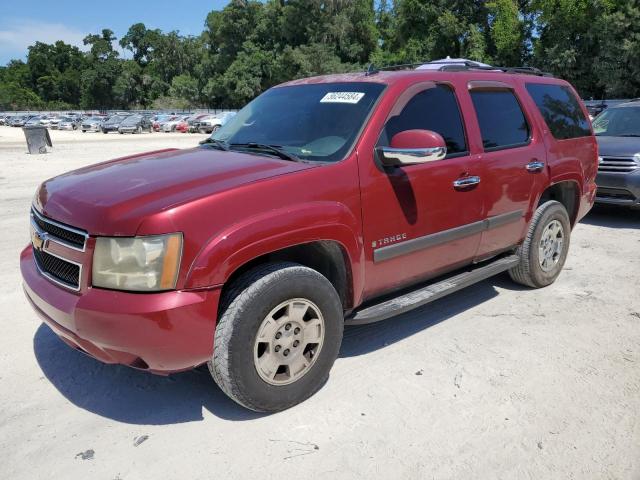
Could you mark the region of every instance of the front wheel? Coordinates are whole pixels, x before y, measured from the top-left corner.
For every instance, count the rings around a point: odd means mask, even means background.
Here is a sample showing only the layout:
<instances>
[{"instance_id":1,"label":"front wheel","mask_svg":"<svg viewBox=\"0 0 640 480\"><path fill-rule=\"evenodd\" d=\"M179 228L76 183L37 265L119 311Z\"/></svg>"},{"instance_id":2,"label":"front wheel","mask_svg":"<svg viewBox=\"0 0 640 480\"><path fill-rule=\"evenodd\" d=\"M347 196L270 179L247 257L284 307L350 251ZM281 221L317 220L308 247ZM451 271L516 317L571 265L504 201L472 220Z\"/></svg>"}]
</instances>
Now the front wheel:
<instances>
[{"instance_id":1,"label":"front wheel","mask_svg":"<svg viewBox=\"0 0 640 480\"><path fill-rule=\"evenodd\" d=\"M338 294L330 282L315 270L293 263L283 262L256 267L239 277L228 289L222 299L219 318L214 337L214 354L208 365L214 380L230 398L249 409L261 412L274 412L284 410L305 400L322 387L339 352L343 330L343 310Z\"/></svg>"},{"instance_id":2,"label":"front wheel","mask_svg":"<svg viewBox=\"0 0 640 480\"><path fill-rule=\"evenodd\" d=\"M520 264L509 271L511 278L516 282L530 287L537 288L548 286L556 280L564 265L569 250L571 227L569 216L564 206L556 201L548 201L538 207L533 217L526 237L523 243L516 252L520 257Z\"/></svg>"}]
</instances>

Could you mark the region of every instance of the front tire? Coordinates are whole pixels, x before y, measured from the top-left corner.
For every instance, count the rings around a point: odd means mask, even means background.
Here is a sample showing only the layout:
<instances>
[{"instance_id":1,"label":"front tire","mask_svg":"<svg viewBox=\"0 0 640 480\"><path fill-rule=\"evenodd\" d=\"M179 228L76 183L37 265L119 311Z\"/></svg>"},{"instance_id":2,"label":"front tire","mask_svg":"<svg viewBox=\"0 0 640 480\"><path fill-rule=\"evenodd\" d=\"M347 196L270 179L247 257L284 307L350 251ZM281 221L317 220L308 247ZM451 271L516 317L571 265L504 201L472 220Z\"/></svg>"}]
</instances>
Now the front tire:
<instances>
[{"instance_id":1,"label":"front tire","mask_svg":"<svg viewBox=\"0 0 640 480\"><path fill-rule=\"evenodd\" d=\"M342 305L335 289L325 277L316 271L295 263L283 262L256 267L240 276L229 288L223 296L214 338L214 354L208 365L214 380L227 395L242 406L258 412L277 412L291 407L307 399L322 387L339 352L344 324Z\"/></svg>"},{"instance_id":2,"label":"front tire","mask_svg":"<svg viewBox=\"0 0 640 480\"><path fill-rule=\"evenodd\" d=\"M564 206L556 201L549 201L538 207L533 217L526 237L522 245L517 249L516 254L520 256L520 264L509 271L510 277L517 283L534 288L541 288L549 285L557 279L564 265L569 250L571 227L569 216Z\"/></svg>"}]
</instances>

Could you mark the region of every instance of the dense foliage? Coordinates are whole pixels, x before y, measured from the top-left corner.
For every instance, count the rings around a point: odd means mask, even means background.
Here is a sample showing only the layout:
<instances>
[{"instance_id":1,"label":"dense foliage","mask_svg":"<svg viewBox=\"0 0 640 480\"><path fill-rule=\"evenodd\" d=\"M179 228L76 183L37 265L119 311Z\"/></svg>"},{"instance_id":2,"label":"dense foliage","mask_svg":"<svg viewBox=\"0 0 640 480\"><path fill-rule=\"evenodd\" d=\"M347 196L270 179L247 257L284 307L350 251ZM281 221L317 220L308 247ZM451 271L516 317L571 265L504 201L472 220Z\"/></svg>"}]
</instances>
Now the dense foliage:
<instances>
[{"instance_id":1,"label":"dense foliage","mask_svg":"<svg viewBox=\"0 0 640 480\"><path fill-rule=\"evenodd\" d=\"M174 31L166 33L137 22L118 40L108 28L84 38L85 50L60 42L51 45L38 42L29 47L27 61L13 60L0 69L0 110L34 108L184 108L193 106L238 107L273 85L289 79L319 74L360 70L367 64L386 65L450 57L463 57L504 66L526 65L535 66L571 81L585 98L640 97L640 0L265 0L232 0L223 10L209 12L200 36L183 36ZM131 54L122 59L114 46L116 42Z\"/></svg>"}]
</instances>

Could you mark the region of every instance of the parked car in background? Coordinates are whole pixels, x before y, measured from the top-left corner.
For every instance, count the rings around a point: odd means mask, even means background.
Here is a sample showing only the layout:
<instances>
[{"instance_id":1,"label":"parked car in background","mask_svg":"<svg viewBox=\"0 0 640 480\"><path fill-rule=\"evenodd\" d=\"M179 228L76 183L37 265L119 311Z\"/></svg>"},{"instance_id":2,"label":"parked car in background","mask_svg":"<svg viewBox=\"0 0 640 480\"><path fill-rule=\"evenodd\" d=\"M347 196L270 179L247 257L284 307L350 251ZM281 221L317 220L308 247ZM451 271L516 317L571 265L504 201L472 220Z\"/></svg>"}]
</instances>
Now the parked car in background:
<instances>
[{"instance_id":1,"label":"parked car in background","mask_svg":"<svg viewBox=\"0 0 640 480\"><path fill-rule=\"evenodd\" d=\"M640 209L640 100L634 100L615 106L611 106L601 113L592 123L599 147L599 159L596 203L610 204Z\"/></svg>"},{"instance_id":2,"label":"parked car in background","mask_svg":"<svg viewBox=\"0 0 640 480\"><path fill-rule=\"evenodd\" d=\"M254 411L271 412L287 409L316 393L326 382L341 345L344 326L384 321L507 270L514 281L532 288L547 287L559 277L569 252L571 230L592 207L596 192L597 146L585 108L569 83L534 71L464 68L435 70L379 71L324 76L278 85L257 97L198 148L145 153L83 168L46 181L35 192L31 214L32 241L19 256L25 292L37 314L70 346L107 363L118 363L163 375L207 364L214 380L231 399ZM371 388L377 388L380 378L371 378Z\"/></svg>"},{"instance_id":3,"label":"parked car in background","mask_svg":"<svg viewBox=\"0 0 640 480\"><path fill-rule=\"evenodd\" d=\"M151 133L153 132L152 123L149 117L141 115L131 115L123 119L119 126L118 131L120 134L129 133L141 133L144 131Z\"/></svg>"},{"instance_id":4,"label":"parked car in background","mask_svg":"<svg viewBox=\"0 0 640 480\"><path fill-rule=\"evenodd\" d=\"M58 130L77 130L81 124L80 120L72 117L63 117L59 119L59 120L56 126Z\"/></svg>"},{"instance_id":5,"label":"parked car in background","mask_svg":"<svg viewBox=\"0 0 640 480\"><path fill-rule=\"evenodd\" d=\"M113 115L101 124L101 131L105 134L112 132L118 132L120 125L129 115Z\"/></svg>"},{"instance_id":6,"label":"parked car in background","mask_svg":"<svg viewBox=\"0 0 640 480\"><path fill-rule=\"evenodd\" d=\"M166 115L159 115L153 123L153 129L157 132L162 131L162 126L163 128L164 123L172 121L176 119L177 115L168 114Z\"/></svg>"},{"instance_id":7,"label":"parked car in background","mask_svg":"<svg viewBox=\"0 0 640 480\"><path fill-rule=\"evenodd\" d=\"M24 126L26 122L26 117L24 116L19 116L21 115L12 117L8 124L9 125L13 127L17 127Z\"/></svg>"},{"instance_id":8,"label":"parked car in background","mask_svg":"<svg viewBox=\"0 0 640 480\"><path fill-rule=\"evenodd\" d=\"M199 121L210 115L207 113L200 113L192 116L188 119L187 120L187 131L190 133L194 133L198 131L198 129L196 125Z\"/></svg>"},{"instance_id":9,"label":"parked car in background","mask_svg":"<svg viewBox=\"0 0 640 480\"><path fill-rule=\"evenodd\" d=\"M44 117L40 116L32 116L25 120L23 126L27 127L34 126L46 126L46 125L42 123Z\"/></svg>"},{"instance_id":10,"label":"parked car in background","mask_svg":"<svg viewBox=\"0 0 640 480\"><path fill-rule=\"evenodd\" d=\"M87 118L82 121L81 125L81 129L83 133L88 131L91 132L97 132L101 131L101 127L104 121L105 121L105 117L97 116L93 116Z\"/></svg>"},{"instance_id":11,"label":"parked car in background","mask_svg":"<svg viewBox=\"0 0 640 480\"><path fill-rule=\"evenodd\" d=\"M184 115L182 116L178 116L171 120L166 121L162 123L162 131L166 133L173 132L176 130L177 125L187 120L186 119L190 117L188 115Z\"/></svg>"},{"instance_id":12,"label":"parked car in background","mask_svg":"<svg viewBox=\"0 0 640 480\"><path fill-rule=\"evenodd\" d=\"M40 118L40 124L44 126L50 127L53 121L56 121L58 117L54 115L42 115Z\"/></svg>"},{"instance_id":13,"label":"parked car in background","mask_svg":"<svg viewBox=\"0 0 640 480\"><path fill-rule=\"evenodd\" d=\"M58 125L62 118L65 118L63 117L58 116L54 116L50 118L48 122L48 127L52 129L58 129Z\"/></svg>"},{"instance_id":14,"label":"parked car in background","mask_svg":"<svg viewBox=\"0 0 640 480\"><path fill-rule=\"evenodd\" d=\"M235 112L222 112L217 114L206 117L197 122L197 128L200 133L211 133L216 131L226 124L229 120L235 116Z\"/></svg>"}]
</instances>

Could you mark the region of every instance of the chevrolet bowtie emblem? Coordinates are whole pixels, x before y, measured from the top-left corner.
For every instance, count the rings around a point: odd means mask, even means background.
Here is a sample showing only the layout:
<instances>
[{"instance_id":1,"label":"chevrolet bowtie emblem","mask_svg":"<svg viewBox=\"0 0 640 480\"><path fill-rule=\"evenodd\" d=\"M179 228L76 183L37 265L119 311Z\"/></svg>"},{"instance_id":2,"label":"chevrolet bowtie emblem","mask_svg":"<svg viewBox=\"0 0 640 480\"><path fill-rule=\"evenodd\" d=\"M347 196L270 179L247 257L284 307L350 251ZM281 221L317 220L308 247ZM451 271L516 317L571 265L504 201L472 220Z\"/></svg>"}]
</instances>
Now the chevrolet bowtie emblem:
<instances>
[{"instance_id":1,"label":"chevrolet bowtie emblem","mask_svg":"<svg viewBox=\"0 0 640 480\"><path fill-rule=\"evenodd\" d=\"M45 239L37 230L33 229L32 230L32 243L34 247L35 248L39 250L43 247Z\"/></svg>"}]
</instances>

